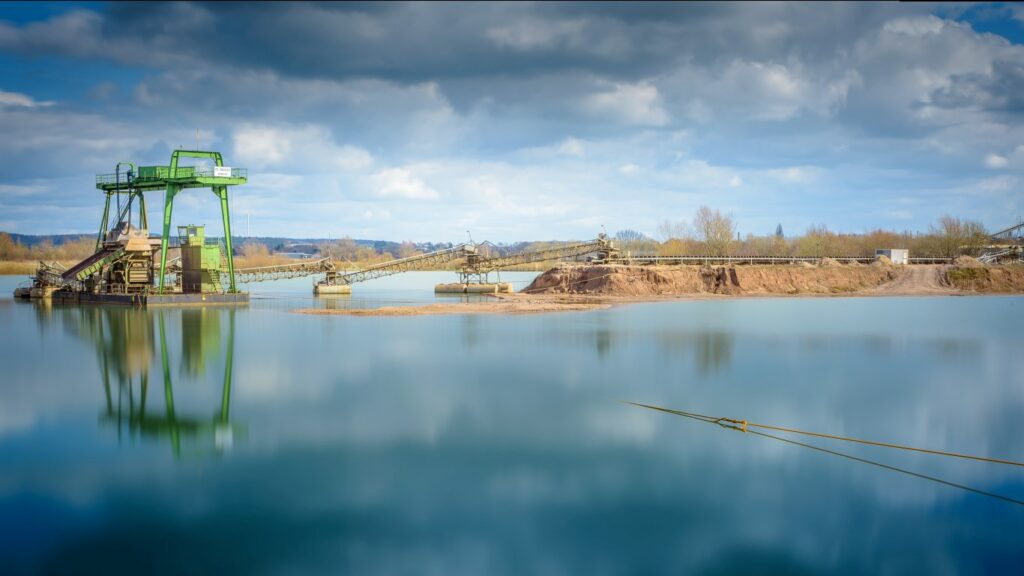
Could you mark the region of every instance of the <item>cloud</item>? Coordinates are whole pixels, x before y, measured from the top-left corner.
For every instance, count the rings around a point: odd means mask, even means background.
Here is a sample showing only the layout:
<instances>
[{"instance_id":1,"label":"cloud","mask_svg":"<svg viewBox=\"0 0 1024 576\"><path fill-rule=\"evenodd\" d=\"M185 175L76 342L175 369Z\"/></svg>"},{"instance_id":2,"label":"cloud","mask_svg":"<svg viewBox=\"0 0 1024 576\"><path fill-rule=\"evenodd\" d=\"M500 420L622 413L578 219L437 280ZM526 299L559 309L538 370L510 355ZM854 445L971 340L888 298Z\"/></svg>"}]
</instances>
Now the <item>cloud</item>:
<instances>
[{"instance_id":1,"label":"cloud","mask_svg":"<svg viewBox=\"0 0 1024 576\"><path fill-rule=\"evenodd\" d=\"M997 169L1005 167L1008 163L1007 157L996 154L988 154L985 159L985 164L988 168Z\"/></svg>"},{"instance_id":2,"label":"cloud","mask_svg":"<svg viewBox=\"0 0 1024 576\"><path fill-rule=\"evenodd\" d=\"M1000 176L998 177L985 179L980 181L977 186L979 190L986 192L1000 192L1009 190L1016 187L1018 180L1017 178L1009 176Z\"/></svg>"},{"instance_id":3,"label":"cloud","mask_svg":"<svg viewBox=\"0 0 1024 576\"><path fill-rule=\"evenodd\" d=\"M805 184L811 182L821 170L817 167L813 166L796 166L790 167L766 170L764 174L783 183L798 184Z\"/></svg>"},{"instance_id":4,"label":"cloud","mask_svg":"<svg viewBox=\"0 0 1024 576\"><path fill-rule=\"evenodd\" d=\"M362 148L347 145L340 148L337 155L337 164L341 170L348 171L359 171L367 169L371 167L373 163L373 158L371 154Z\"/></svg>"},{"instance_id":5,"label":"cloud","mask_svg":"<svg viewBox=\"0 0 1024 576\"><path fill-rule=\"evenodd\" d=\"M913 18L897 18L886 23L883 27L883 32L914 37L939 34L943 30L944 24L943 20L931 15Z\"/></svg>"},{"instance_id":6,"label":"cloud","mask_svg":"<svg viewBox=\"0 0 1024 576\"><path fill-rule=\"evenodd\" d=\"M565 156L575 157L579 158L585 156L585 151L583 143L578 139L570 137L563 141L557 148L558 153Z\"/></svg>"},{"instance_id":7,"label":"cloud","mask_svg":"<svg viewBox=\"0 0 1024 576\"><path fill-rule=\"evenodd\" d=\"M18 185L0 184L0 198L22 197L27 196L37 196L50 190L49 187L42 185Z\"/></svg>"},{"instance_id":8,"label":"cloud","mask_svg":"<svg viewBox=\"0 0 1024 576\"><path fill-rule=\"evenodd\" d=\"M15 92L9 92L0 90L0 106L13 107L22 107L31 108L41 106L51 106L54 102L39 102L24 94Z\"/></svg>"},{"instance_id":9,"label":"cloud","mask_svg":"<svg viewBox=\"0 0 1024 576\"><path fill-rule=\"evenodd\" d=\"M662 107L657 87L650 83L643 82L635 84L616 84L609 90L590 95L584 101L583 106L594 117L611 117L627 124L643 126L662 126L668 123L670 119L668 114Z\"/></svg>"},{"instance_id":10,"label":"cloud","mask_svg":"<svg viewBox=\"0 0 1024 576\"><path fill-rule=\"evenodd\" d=\"M0 97L0 151L8 160L0 169L0 199L5 221L16 221L22 231L91 230L96 219L91 177L124 157L142 163L164 163L174 147L192 145L195 127L203 128L203 145L224 151L229 164L250 167L251 181L234 200L260 218L260 231L292 235L297 227L384 238L463 234L468 221L494 239L589 236L586 221L650 231L665 210L686 218L693 208L705 203L734 213L744 229L802 228L814 221L853 231L876 225L877 205L898 194L915 200L908 228L925 229L936 213L953 212L984 221L997 220L1018 205L1016 185L986 183L992 202L968 204L961 197L995 174L1021 178L1024 153L1017 152L1024 123L1024 48L994 34L980 34L950 11L941 18L934 6L884 4L712 5L499 4L475 6L400 4L272 4L256 11L213 4L74 6L30 22L0 22L0 50L10 63ZM14 191L44 186L33 216L28 196ZM48 73L30 77L18 72L29 61ZM75 85L72 67L90 79ZM360 218L387 211L391 219Z\"/></svg>"},{"instance_id":11,"label":"cloud","mask_svg":"<svg viewBox=\"0 0 1024 576\"><path fill-rule=\"evenodd\" d=\"M371 178L374 188L374 194L379 197L407 200L435 200L439 198L440 194L414 175L410 169L404 168L389 168L376 173Z\"/></svg>"},{"instance_id":12,"label":"cloud","mask_svg":"<svg viewBox=\"0 0 1024 576\"><path fill-rule=\"evenodd\" d=\"M486 34L496 45L523 51L552 48L560 44L568 44L577 45L582 41L581 33L586 23L580 20L554 21L544 19L524 18L508 25L491 27L487 29Z\"/></svg>"},{"instance_id":13,"label":"cloud","mask_svg":"<svg viewBox=\"0 0 1024 576\"><path fill-rule=\"evenodd\" d=\"M369 152L359 146L336 144L329 130L322 126L309 124L300 126L288 125L275 126L259 125L242 125L232 135L233 153L238 162L257 169L275 168L286 172L299 173L361 172L373 166L373 157Z\"/></svg>"},{"instance_id":14,"label":"cloud","mask_svg":"<svg viewBox=\"0 0 1024 576\"><path fill-rule=\"evenodd\" d=\"M239 160L256 168L277 164L291 156L291 137L281 130L265 127L243 127L236 132L233 138L234 142L234 154Z\"/></svg>"}]
</instances>

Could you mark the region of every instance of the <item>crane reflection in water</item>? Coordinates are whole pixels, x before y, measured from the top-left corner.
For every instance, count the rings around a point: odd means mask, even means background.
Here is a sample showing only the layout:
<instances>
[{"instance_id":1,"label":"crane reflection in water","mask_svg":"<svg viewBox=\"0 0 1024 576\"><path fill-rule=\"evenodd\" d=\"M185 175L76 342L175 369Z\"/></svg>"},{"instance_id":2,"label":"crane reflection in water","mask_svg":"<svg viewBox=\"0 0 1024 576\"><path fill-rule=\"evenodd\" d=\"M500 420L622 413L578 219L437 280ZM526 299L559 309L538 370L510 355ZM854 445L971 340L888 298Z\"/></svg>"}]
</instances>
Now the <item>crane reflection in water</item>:
<instances>
[{"instance_id":1,"label":"crane reflection in water","mask_svg":"<svg viewBox=\"0 0 1024 576\"><path fill-rule=\"evenodd\" d=\"M68 315L78 318L76 334L95 342L105 402L100 422L114 426L120 443L126 436L133 438L168 440L175 457L182 457L184 445L186 454L219 453L230 450L236 437L244 437L245 429L230 420L235 324L235 309L208 309L150 310L123 308L96 307L67 310ZM176 404L173 370L173 347L169 346L168 337L175 318L180 318L181 343L178 376L189 381L202 381L221 357L224 361L223 374L215 376L221 383L219 407L209 416L181 410ZM150 389L154 375L162 381L163 398L153 398ZM160 372L151 373L155 360ZM221 325L226 318L226 331Z\"/></svg>"}]
</instances>

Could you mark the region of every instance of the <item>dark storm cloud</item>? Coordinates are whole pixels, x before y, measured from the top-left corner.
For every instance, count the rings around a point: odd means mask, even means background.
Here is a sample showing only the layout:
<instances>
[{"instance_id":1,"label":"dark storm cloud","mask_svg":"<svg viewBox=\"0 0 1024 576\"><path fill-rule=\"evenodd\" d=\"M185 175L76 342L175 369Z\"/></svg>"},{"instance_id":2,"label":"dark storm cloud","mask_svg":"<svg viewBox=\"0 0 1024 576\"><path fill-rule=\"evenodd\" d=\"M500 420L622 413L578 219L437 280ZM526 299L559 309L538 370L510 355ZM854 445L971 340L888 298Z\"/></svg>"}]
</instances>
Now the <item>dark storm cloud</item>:
<instances>
[{"instance_id":1,"label":"dark storm cloud","mask_svg":"<svg viewBox=\"0 0 1024 576\"><path fill-rule=\"evenodd\" d=\"M950 85L934 92L933 101L938 105L947 108L960 108L971 107L1003 112L1010 114L1024 114L1024 63L1016 61L995 61L988 74L972 73L954 76Z\"/></svg>"},{"instance_id":2,"label":"dark storm cloud","mask_svg":"<svg viewBox=\"0 0 1024 576\"><path fill-rule=\"evenodd\" d=\"M416 3L346 4L275 3L247 6L230 3L190 4L113 3L105 16L89 12L73 12L53 21L30 24L18 38L8 30L1 44L25 52L76 55L95 54L139 65L155 65L187 58L195 62L274 71L283 75L337 79L364 77L414 82L426 79L534 74L570 70L584 70L625 80L662 72L684 62L703 64L753 57L766 61L796 56L809 60L830 59L839 49L856 39L862 30L879 24L896 12L892 6L815 5L797 4L765 5L627 3L507 4Z\"/></svg>"}]
</instances>

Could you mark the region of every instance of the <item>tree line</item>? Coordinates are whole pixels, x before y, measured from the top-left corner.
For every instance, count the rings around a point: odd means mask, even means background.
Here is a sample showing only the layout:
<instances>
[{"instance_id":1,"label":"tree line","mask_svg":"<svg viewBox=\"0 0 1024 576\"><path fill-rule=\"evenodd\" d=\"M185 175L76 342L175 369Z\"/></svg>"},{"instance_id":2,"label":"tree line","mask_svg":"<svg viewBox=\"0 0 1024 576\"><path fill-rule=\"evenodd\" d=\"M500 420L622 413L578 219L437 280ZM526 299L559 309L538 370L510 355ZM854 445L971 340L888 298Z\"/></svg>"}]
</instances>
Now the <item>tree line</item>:
<instances>
[{"instance_id":1,"label":"tree line","mask_svg":"<svg viewBox=\"0 0 1024 576\"><path fill-rule=\"evenodd\" d=\"M616 234L621 249L634 255L723 257L728 256L822 257L872 257L878 248L908 249L912 256L952 258L961 255L979 255L990 242L988 232L980 222L944 215L924 233L906 231L900 232L878 229L864 233L843 233L831 231L824 225L812 225L802 235L786 237L780 224L772 234L739 236L734 217L703 205L689 221L667 219L658 224L655 238L649 238L631 230Z\"/></svg>"},{"instance_id":2,"label":"tree line","mask_svg":"<svg viewBox=\"0 0 1024 576\"><path fill-rule=\"evenodd\" d=\"M47 239L31 246L15 241L8 233L0 232L0 260L5 261L72 261L82 259L92 254L95 249L95 237L84 236L76 240L70 240L57 244Z\"/></svg>"}]
</instances>

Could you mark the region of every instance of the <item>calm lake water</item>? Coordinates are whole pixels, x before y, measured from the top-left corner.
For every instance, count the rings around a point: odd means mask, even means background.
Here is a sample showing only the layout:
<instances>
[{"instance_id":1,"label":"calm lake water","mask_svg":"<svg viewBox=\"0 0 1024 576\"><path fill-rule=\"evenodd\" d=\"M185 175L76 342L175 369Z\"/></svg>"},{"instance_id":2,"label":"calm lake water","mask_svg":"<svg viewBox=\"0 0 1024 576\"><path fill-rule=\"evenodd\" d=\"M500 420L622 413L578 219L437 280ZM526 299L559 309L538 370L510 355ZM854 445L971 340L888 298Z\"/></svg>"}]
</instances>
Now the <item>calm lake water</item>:
<instances>
[{"instance_id":1,"label":"calm lake water","mask_svg":"<svg viewBox=\"0 0 1024 576\"><path fill-rule=\"evenodd\" d=\"M357 286L353 297L313 300L308 279L251 286L254 298L246 308L139 310L92 307L49 307L10 300L19 278L0 276L0 572L171 574L213 573L504 574L762 573L949 574L1019 573L1024 567L1024 506L868 463L622 403L627 400L758 422L1024 461L1024 297L780 299L650 303L589 312L518 316L320 317L291 314L290 309L315 306L373 306L433 302L432 286L453 274L414 273ZM774 433L772 434L1024 502L1024 468ZM533 274L507 274L520 288Z\"/></svg>"}]
</instances>

